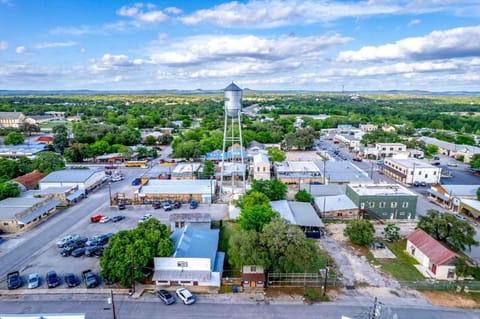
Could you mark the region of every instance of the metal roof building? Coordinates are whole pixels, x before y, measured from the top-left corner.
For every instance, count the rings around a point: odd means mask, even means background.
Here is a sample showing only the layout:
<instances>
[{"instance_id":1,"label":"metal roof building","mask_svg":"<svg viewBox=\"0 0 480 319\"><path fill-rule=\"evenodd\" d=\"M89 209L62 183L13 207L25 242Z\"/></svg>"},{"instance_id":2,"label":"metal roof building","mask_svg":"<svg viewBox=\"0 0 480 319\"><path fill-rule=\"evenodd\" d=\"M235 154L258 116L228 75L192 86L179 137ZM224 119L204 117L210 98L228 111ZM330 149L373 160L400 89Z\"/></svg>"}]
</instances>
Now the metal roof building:
<instances>
[{"instance_id":1,"label":"metal roof building","mask_svg":"<svg viewBox=\"0 0 480 319\"><path fill-rule=\"evenodd\" d=\"M210 203L212 198L215 193L216 183L215 179L207 180L162 180L151 180L146 184L140 187L140 188L135 195L141 201L144 199L166 199L179 200L185 202L189 201L190 199L194 199L202 203Z\"/></svg>"},{"instance_id":2,"label":"metal roof building","mask_svg":"<svg viewBox=\"0 0 480 319\"><path fill-rule=\"evenodd\" d=\"M348 161L315 161L316 165L320 168L322 175L325 174L325 177L328 184L336 184L359 183L373 183L373 181L364 170L361 169L352 163Z\"/></svg>"},{"instance_id":3,"label":"metal roof building","mask_svg":"<svg viewBox=\"0 0 480 319\"><path fill-rule=\"evenodd\" d=\"M325 226L313 207L310 203L282 200L277 201L270 201L269 204L272 209L280 214L280 216L288 221L293 225L300 226L305 233L307 237L314 237L318 238L323 231Z\"/></svg>"},{"instance_id":4,"label":"metal roof building","mask_svg":"<svg viewBox=\"0 0 480 319\"><path fill-rule=\"evenodd\" d=\"M50 173L39 182L40 189L44 189L50 187L79 186L79 189L90 190L102 184L106 179L105 170L102 168L89 168L85 169L66 169Z\"/></svg>"}]
</instances>

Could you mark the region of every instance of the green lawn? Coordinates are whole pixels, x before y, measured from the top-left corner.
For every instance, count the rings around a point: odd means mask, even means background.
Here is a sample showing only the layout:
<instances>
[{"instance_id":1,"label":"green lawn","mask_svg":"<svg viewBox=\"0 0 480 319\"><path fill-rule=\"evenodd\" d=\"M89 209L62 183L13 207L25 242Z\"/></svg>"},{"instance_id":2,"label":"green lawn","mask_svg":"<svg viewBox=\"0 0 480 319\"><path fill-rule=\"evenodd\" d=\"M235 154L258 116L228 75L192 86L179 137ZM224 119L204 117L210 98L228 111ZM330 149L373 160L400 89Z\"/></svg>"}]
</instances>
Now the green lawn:
<instances>
[{"instance_id":1,"label":"green lawn","mask_svg":"<svg viewBox=\"0 0 480 319\"><path fill-rule=\"evenodd\" d=\"M234 268L229 262L229 258L228 254L229 248L229 241L230 237L236 230L237 224L230 222L226 222L224 221L220 231L219 251L225 252L224 271L224 277L240 277L240 271L238 268Z\"/></svg>"},{"instance_id":2,"label":"green lawn","mask_svg":"<svg viewBox=\"0 0 480 319\"><path fill-rule=\"evenodd\" d=\"M382 266L381 267L384 271L389 273L399 281L408 281L425 280L425 277L412 265L419 264L416 260L405 252L406 243L405 239L400 241L391 243L387 243L387 246L397 258L393 259L383 259L379 260Z\"/></svg>"}]
</instances>

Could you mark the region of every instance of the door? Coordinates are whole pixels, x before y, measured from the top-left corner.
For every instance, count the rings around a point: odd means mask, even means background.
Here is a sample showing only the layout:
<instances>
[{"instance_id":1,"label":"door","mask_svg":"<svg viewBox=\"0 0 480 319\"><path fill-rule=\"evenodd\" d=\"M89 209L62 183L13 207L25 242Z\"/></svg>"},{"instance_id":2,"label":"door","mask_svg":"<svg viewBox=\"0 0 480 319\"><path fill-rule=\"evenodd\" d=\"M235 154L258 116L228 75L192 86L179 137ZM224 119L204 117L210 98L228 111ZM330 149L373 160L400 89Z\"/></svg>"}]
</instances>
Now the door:
<instances>
[{"instance_id":1,"label":"door","mask_svg":"<svg viewBox=\"0 0 480 319\"><path fill-rule=\"evenodd\" d=\"M437 268L436 264L433 264L431 268L432 273L435 274L436 274L436 268Z\"/></svg>"}]
</instances>

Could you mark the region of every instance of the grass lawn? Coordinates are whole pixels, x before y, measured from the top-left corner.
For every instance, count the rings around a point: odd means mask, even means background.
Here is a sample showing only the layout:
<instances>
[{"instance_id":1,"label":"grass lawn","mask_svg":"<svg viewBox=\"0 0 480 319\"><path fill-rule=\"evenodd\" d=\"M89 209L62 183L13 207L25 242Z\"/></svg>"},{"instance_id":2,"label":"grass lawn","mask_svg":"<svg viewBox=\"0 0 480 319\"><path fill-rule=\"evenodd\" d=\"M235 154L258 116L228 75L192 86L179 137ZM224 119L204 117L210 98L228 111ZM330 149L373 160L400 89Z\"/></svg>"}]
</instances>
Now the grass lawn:
<instances>
[{"instance_id":1,"label":"grass lawn","mask_svg":"<svg viewBox=\"0 0 480 319\"><path fill-rule=\"evenodd\" d=\"M63 125L67 127L70 131L72 128L72 123L68 121L50 121L48 122L40 123L39 126L41 129L50 129L50 130L54 127L58 125Z\"/></svg>"},{"instance_id":2,"label":"grass lawn","mask_svg":"<svg viewBox=\"0 0 480 319\"><path fill-rule=\"evenodd\" d=\"M229 262L229 258L228 254L229 248L229 240L231 236L236 230L237 224L230 222L226 222L224 221L220 231L219 247L219 251L225 252L224 271L224 277L240 277L240 269L233 267Z\"/></svg>"},{"instance_id":3,"label":"grass lawn","mask_svg":"<svg viewBox=\"0 0 480 319\"><path fill-rule=\"evenodd\" d=\"M381 265L381 269L389 273L399 281L415 281L417 280L422 281L426 278L413 266L418 263L414 258L410 256L404 251L406 246L406 240L401 240L401 241L390 243L386 243L387 246L397 258L393 259L378 259Z\"/></svg>"}]
</instances>

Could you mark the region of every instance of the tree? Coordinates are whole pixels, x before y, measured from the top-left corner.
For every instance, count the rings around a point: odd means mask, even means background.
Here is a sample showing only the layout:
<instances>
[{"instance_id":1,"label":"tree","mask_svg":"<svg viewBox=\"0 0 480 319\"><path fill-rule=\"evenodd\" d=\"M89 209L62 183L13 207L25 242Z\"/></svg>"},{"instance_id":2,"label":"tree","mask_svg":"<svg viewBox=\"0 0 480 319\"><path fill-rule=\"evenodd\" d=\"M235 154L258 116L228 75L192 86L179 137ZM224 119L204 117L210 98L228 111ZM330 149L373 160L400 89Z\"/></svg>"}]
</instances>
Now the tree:
<instances>
[{"instance_id":1,"label":"tree","mask_svg":"<svg viewBox=\"0 0 480 319\"><path fill-rule=\"evenodd\" d=\"M209 179L213 177L215 173L215 168L214 163L210 160L206 160L203 162L202 179Z\"/></svg>"},{"instance_id":2,"label":"tree","mask_svg":"<svg viewBox=\"0 0 480 319\"><path fill-rule=\"evenodd\" d=\"M146 145L154 145L158 142L157 141L154 136L150 135L149 135L147 136L146 136L143 143Z\"/></svg>"},{"instance_id":3,"label":"tree","mask_svg":"<svg viewBox=\"0 0 480 319\"><path fill-rule=\"evenodd\" d=\"M27 122L23 122L20 127L20 130L24 133L29 135L27 136L31 136L31 133L34 132L40 132L40 127L36 124L31 123Z\"/></svg>"},{"instance_id":4,"label":"tree","mask_svg":"<svg viewBox=\"0 0 480 319\"><path fill-rule=\"evenodd\" d=\"M2 200L11 197L18 197L20 194L20 190L18 184L9 181L4 183L0 183L0 200Z\"/></svg>"},{"instance_id":5,"label":"tree","mask_svg":"<svg viewBox=\"0 0 480 319\"><path fill-rule=\"evenodd\" d=\"M153 267L153 257L166 257L172 255L174 248L173 243L170 238L170 233L165 225L153 218L141 223L134 229L120 231L110 238L108 247L105 250L100 260L101 272L102 277L119 283L124 286L132 285L130 273L131 267L134 267L134 279L144 279L143 269ZM131 263L133 257L133 266Z\"/></svg>"},{"instance_id":6,"label":"tree","mask_svg":"<svg viewBox=\"0 0 480 319\"><path fill-rule=\"evenodd\" d=\"M64 155L67 160L71 162L83 162L84 158L90 157L89 156L89 145L84 143L73 143L69 148L65 150L63 155Z\"/></svg>"},{"instance_id":7,"label":"tree","mask_svg":"<svg viewBox=\"0 0 480 319\"><path fill-rule=\"evenodd\" d=\"M469 164L472 169L480 170L480 154L474 154Z\"/></svg>"},{"instance_id":8,"label":"tree","mask_svg":"<svg viewBox=\"0 0 480 319\"><path fill-rule=\"evenodd\" d=\"M473 136L465 134L457 134L455 138L455 144L466 145L475 145L475 139Z\"/></svg>"},{"instance_id":9,"label":"tree","mask_svg":"<svg viewBox=\"0 0 480 319\"><path fill-rule=\"evenodd\" d=\"M439 149L437 145L429 144L425 146L425 154L427 157L434 156L432 155L437 154Z\"/></svg>"},{"instance_id":10,"label":"tree","mask_svg":"<svg viewBox=\"0 0 480 319\"><path fill-rule=\"evenodd\" d=\"M252 180L252 190L255 190L265 194L269 199L273 201L277 200L281 200L285 198L287 191L287 186L278 179L274 178L269 180Z\"/></svg>"},{"instance_id":11,"label":"tree","mask_svg":"<svg viewBox=\"0 0 480 319\"><path fill-rule=\"evenodd\" d=\"M285 161L286 157L285 152L277 148L273 147L268 147L267 149L268 155L270 159L271 160L275 162L281 162Z\"/></svg>"},{"instance_id":12,"label":"tree","mask_svg":"<svg viewBox=\"0 0 480 319\"><path fill-rule=\"evenodd\" d=\"M479 187L476 192L477 197L477 201L478 199L480 202L480 187Z\"/></svg>"},{"instance_id":13,"label":"tree","mask_svg":"<svg viewBox=\"0 0 480 319\"><path fill-rule=\"evenodd\" d=\"M248 206L244 205L239 216L238 221L242 229L247 230L254 230L258 232L262 230L264 226L270 222L274 217L278 216L278 213L274 212L268 204L258 204L256 205Z\"/></svg>"},{"instance_id":14,"label":"tree","mask_svg":"<svg viewBox=\"0 0 480 319\"><path fill-rule=\"evenodd\" d=\"M63 154L64 150L69 146L68 132L68 128L65 125L61 124L53 127L52 132L54 133L53 142L54 149Z\"/></svg>"},{"instance_id":15,"label":"tree","mask_svg":"<svg viewBox=\"0 0 480 319\"><path fill-rule=\"evenodd\" d=\"M229 240L229 244L230 248L228 253L229 259L230 264L240 268L244 265L258 265L265 266L269 264L268 256L265 251L260 249L259 238L259 233L254 230L246 230L240 229L233 233Z\"/></svg>"},{"instance_id":16,"label":"tree","mask_svg":"<svg viewBox=\"0 0 480 319\"><path fill-rule=\"evenodd\" d=\"M61 155L57 154L53 152L42 152L37 154L36 158L33 161L33 168L41 172L48 173L55 171L60 170L65 168L65 163Z\"/></svg>"},{"instance_id":17,"label":"tree","mask_svg":"<svg viewBox=\"0 0 480 319\"><path fill-rule=\"evenodd\" d=\"M382 232L386 241L396 241L400 239L400 237L399 233L400 229L397 225L393 224L388 224L384 229Z\"/></svg>"},{"instance_id":18,"label":"tree","mask_svg":"<svg viewBox=\"0 0 480 319\"><path fill-rule=\"evenodd\" d=\"M184 158L188 160L198 158L201 154L201 152L199 148L199 144L197 141L191 140L179 143L174 149L174 156L180 158Z\"/></svg>"},{"instance_id":19,"label":"tree","mask_svg":"<svg viewBox=\"0 0 480 319\"><path fill-rule=\"evenodd\" d=\"M249 190L246 194L239 197L238 199L234 201L235 206L240 208L252 206L257 205L269 204L270 199L264 194L258 191L253 190Z\"/></svg>"},{"instance_id":20,"label":"tree","mask_svg":"<svg viewBox=\"0 0 480 319\"><path fill-rule=\"evenodd\" d=\"M445 243L452 248L456 250L464 250L468 247L470 250L472 246L478 246L479 243L474 239L476 232L475 230L468 221L456 218L453 214L447 213L442 213L436 210L428 210L426 216L420 216L417 227L423 230L437 240Z\"/></svg>"},{"instance_id":21,"label":"tree","mask_svg":"<svg viewBox=\"0 0 480 319\"><path fill-rule=\"evenodd\" d=\"M375 232L374 227L369 221L365 220L356 220L348 223L343 233L349 238L352 243L357 244L363 246L369 246L373 243L374 239L374 234Z\"/></svg>"},{"instance_id":22,"label":"tree","mask_svg":"<svg viewBox=\"0 0 480 319\"><path fill-rule=\"evenodd\" d=\"M22 134L18 132L15 131L8 133L3 142L4 142L5 145L18 145L23 143L24 141L24 139L23 134Z\"/></svg>"},{"instance_id":23,"label":"tree","mask_svg":"<svg viewBox=\"0 0 480 319\"><path fill-rule=\"evenodd\" d=\"M297 192L294 197L296 201L302 202L306 202L313 203L314 199L305 189L302 189Z\"/></svg>"}]
</instances>

